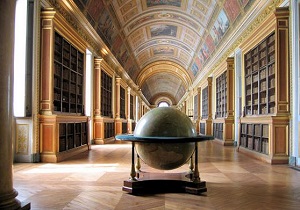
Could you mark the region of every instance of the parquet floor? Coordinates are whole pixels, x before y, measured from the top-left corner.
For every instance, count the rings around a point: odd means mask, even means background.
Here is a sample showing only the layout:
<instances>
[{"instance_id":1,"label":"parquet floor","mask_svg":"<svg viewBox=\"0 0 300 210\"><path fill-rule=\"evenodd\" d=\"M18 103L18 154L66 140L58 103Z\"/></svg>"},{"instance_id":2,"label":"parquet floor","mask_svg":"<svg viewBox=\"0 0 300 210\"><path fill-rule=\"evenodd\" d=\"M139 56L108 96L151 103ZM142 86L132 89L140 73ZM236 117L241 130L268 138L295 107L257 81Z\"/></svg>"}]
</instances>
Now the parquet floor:
<instances>
[{"instance_id":1,"label":"parquet floor","mask_svg":"<svg viewBox=\"0 0 300 210\"><path fill-rule=\"evenodd\" d=\"M134 196L122 191L123 180L127 180L130 172L131 154L131 144L93 145L91 150L76 156L71 159L57 164L43 163L22 163L14 164L14 187L19 193L18 200L31 203L31 209L51 210L58 209L97 209L101 210L112 209L129 209L140 210L144 209L159 210L190 209L241 210L253 209L257 210L261 209L284 210L300 209L300 171L292 169L287 165L271 165L250 158L236 151L235 147L224 147L213 142L201 142L199 148L199 169L201 179L206 181L208 191L200 196L181 193L174 193ZM174 171L188 171L188 165L184 165ZM153 170L142 163L142 169L149 171Z\"/></svg>"}]
</instances>

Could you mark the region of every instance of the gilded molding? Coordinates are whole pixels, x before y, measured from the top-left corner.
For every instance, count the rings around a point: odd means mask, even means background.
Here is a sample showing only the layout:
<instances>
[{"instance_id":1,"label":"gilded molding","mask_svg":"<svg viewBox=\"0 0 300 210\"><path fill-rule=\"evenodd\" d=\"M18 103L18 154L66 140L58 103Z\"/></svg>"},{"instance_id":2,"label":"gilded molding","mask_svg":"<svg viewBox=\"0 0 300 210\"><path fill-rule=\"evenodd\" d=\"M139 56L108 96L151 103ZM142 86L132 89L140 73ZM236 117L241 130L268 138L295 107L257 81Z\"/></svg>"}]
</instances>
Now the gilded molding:
<instances>
[{"instance_id":1,"label":"gilded molding","mask_svg":"<svg viewBox=\"0 0 300 210\"><path fill-rule=\"evenodd\" d=\"M16 153L19 154L28 155L29 147L29 124L17 124L17 128L16 141Z\"/></svg>"},{"instance_id":2,"label":"gilded molding","mask_svg":"<svg viewBox=\"0 0 300 210\"><path fill-rule=\"evenodd\" d=\"M74 20L74 19L65 8L61 6L60 1L54 0L48 0L48 1L59 14L61 14L70 25L78 34L81 38L85 41L93 48L95 52L100 52L99 44L98 44L91 39L90 36L87 35L82 27L79 26L77 21Z\"/></svg>"},{"instance_id":3,"label":"gilded molding","mask_svg":"<svg viewBox=\"0 0 300 210\"><path fill-rule=\"evenodd\" d=\"M40 85L39 87L40 81L40 61L39 56L41 53L40 42L38 42L33 46L35 46L34 51L34 64L33 62L34 69L38 69L35 72L34 70L35 74L33 85L33 90L35 90L33 94L34 100L38 103L33 103L33 110L34 108L33 115L33 124L34 130L33 128L34 134L33 133L34 146L33 153L39 153L40 144L39 131L39 115L38 115L40 108ZM35 19L35 24L34 28L35 32L34 33L36 37L35 40L40 40L41 38L40 23L40 18L36 18ZM40 4L36 1L34 7L35 7L34 12L36 15L36 17L40 17Z\"/></svg>"}]
</instances>

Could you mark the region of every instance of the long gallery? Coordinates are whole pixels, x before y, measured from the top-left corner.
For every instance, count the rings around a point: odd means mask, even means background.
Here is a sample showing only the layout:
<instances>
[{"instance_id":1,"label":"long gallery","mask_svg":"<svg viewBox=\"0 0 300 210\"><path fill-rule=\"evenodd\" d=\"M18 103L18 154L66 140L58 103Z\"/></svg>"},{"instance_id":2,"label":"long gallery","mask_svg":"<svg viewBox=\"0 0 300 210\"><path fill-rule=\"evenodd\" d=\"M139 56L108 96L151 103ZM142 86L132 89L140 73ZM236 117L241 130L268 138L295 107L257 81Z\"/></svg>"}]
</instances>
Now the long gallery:
<instances>
[{"instance_id":1,"label":"long gallery","mask_svg":"<svg viewBox=\"0 0 300 210\"><path fill-rule=\"evenodd\" d=\"M0 158L0 209L194 209L299 209L300 197L300 0L38 0L0 0L0 62L2 66L0 72ZM190 160L174 170L160 170L151 168L138 154L135 160L135 144L116 139L117 135L132 135L143 116L158 107L171 107L186 115L191 121L197 135L209 136L212 140L197 142ZM148 171L154 174L179 173L193 170L198 177L198 167L200 179L206 182L207 191L198 195L174 192L148 194L136 196L122 190L124 180L137 181L135 171Z\"/></svg>"}]
</instances>

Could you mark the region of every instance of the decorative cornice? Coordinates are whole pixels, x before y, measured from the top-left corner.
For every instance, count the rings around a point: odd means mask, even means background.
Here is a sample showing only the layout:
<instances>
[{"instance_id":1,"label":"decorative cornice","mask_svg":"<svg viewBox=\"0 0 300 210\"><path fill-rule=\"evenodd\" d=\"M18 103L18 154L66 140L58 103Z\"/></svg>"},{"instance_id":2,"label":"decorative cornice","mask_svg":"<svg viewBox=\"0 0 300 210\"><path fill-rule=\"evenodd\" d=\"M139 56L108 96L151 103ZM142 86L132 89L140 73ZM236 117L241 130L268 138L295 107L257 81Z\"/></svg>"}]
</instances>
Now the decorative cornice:
<instances>
[{"instance_id":1,"label":"decorative cornice","mask_svg":"<svg viewBox=\"0 0 300 210\"><path fill-rule=\"evenodd\" d=\"M65 18L65 19L70 25L78 34L78 35L92 47L94 51L99 56L97 52L100 52L99 44L98 44L90 38L84 30L79 26L77 21L74 20L74 19L66 9L56 0L48 0L48 1L55 10Z\"/></svg>"}]
</instances>

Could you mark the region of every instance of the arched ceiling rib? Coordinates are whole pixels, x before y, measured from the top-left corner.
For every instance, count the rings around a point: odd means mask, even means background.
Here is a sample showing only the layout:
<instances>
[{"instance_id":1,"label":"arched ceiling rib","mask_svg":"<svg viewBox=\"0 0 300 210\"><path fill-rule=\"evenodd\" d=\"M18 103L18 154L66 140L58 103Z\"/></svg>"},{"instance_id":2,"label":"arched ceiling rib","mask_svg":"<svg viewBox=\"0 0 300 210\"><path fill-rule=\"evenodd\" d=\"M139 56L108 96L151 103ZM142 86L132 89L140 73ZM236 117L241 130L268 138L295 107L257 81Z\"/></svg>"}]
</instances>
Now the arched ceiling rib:
<instances>
[{"instance_id":1,"label":"arched ceiling rib","mask_svg":"<svg viewBox=\"0 0 300 210\"><path fill-rule=\"evenodd\" d=\"M130 77L141 89L144 95L149 102L163 94L178 103L188 88L197 77L213 53L216 53L220 43L232 28L232 26L237 25L239 18L246 14L253 2L258 2L258 0L160 0L63 0L69 2L80 10L123 68ZM173 72L170 68L160 68L155 74L149 73L151 65L164 65L167 61L172 67L176 66L178 71Z\"/></svg>"}]
</instances>

